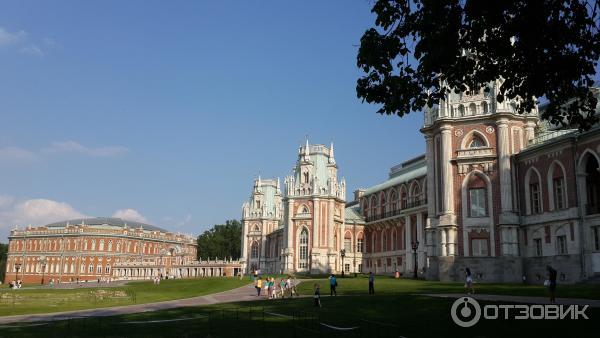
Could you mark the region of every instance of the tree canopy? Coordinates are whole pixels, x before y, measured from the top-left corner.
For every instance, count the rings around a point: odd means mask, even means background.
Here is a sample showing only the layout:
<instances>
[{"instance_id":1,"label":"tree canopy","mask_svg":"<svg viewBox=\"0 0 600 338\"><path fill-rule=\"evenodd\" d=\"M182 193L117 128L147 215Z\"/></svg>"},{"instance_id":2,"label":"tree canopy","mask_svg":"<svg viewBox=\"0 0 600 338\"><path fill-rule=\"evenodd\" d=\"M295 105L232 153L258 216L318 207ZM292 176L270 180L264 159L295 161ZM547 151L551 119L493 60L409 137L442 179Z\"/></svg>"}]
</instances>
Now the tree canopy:
<instances>
[{"instance_id":1,"label":"tree canopy","mask_svg":"<svg viewBox=\"0 0 600 338\"><path fill-rule=\"evenodd\" d=\"M356 63L366 74L357 81L357 96L367 102L382 105L377 113L400 116L432 106L451 90L456 92L489 91L491 81L502 80L496 100L521 99L517 109L521 113L530 111L542 96L548 101L542 117L554 124L575 124L586 130L599 120L595 113L597 100L589 89L593 84L600 52L600 0L510 0L494 1L472 0L376 0L371 10L376 16L375 27L368 29L362 37Z\"/></svg>"},{"instance_id":2,"label":"tree canopy","mask_svg":"<svg viewBox=\"0 0 600 338\"><path fill-rule=\"evenodd\" d=\"M198 246L198 259L205 259L226 258L239 259L241 252L241 242L242 224L237 220L227 220L225 224L219 224L199 235L197 240Z\"/></svg>"}]
</instances>

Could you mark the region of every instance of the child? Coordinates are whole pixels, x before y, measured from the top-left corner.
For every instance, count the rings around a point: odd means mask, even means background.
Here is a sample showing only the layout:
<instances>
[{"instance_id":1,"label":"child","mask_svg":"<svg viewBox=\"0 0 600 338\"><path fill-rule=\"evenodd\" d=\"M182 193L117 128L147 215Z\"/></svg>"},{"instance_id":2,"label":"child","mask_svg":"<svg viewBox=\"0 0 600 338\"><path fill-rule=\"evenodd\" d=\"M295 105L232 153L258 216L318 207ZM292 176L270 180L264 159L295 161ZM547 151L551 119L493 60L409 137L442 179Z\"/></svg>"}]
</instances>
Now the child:
<instances>
[{"instance_id":1,"label":"child","mask_svg":"<svg viewBox=\"0 0 600 338\"><path fill-rule=\"evenodd\" d=\"M315 284L314 287L315 291L314 292L314 303L315 307L321 307L320 294L320 286L319 284Z\"/></svg>"},{"instance_id":2,"label":"child","mask_svg":"<svg viewBox=\"0 0 600 338\"><path fill-rule=\"evenodd\" d=\"M467 293L470 294L474 294L474 290L473 283L472 275L470 270L471 269L467 267L466 270L466 282L465 286L467 289Z\"/></svg>"}]
</instances>

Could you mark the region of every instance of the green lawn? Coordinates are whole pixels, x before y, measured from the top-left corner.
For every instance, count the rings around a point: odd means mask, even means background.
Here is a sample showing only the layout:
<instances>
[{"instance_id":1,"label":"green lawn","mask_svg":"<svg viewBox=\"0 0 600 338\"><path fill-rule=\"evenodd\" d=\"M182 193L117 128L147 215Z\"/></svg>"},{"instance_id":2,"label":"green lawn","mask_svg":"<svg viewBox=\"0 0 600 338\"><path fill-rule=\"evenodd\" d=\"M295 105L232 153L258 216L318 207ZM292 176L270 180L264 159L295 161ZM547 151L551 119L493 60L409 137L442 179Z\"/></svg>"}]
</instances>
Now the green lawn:
<instances>
[{"instance_id":1,"label":"green lawn","mask_svg":"<svg viewBox=\"0 0 600 338\"><path fill-rule=\"evenodd\" d=\"M447 293L465 293L464 284L460 283L445 283L433 281L429 281L406 279L396 279L389 277L377 277L375 283L375 289L377 293L381 291L386 293L399 294ZM547 288L542 285L536 285L485 283L475 284L475 292L483 294L513 295L520 296L536 296L545 297L548 295ZM600 286L580 284L564 285L559 284L557 290L557 297L574 298L600 299ZM366 276L361 276L354 278L340 278L338 275L338 292L346 294L363 294L368 292L368 281ZM305 294L309 293L312 294L315 282L320 284L322 294L329 294L329 283L327 278L322 279L307 281L300 284L299 291Z\"/></svg>"},{"instance_id":2,"label":"green lawn","mask_svg":"<svg viewBox=\"0 0 600 338\"><path fill-rule=\"evenodd\" d=\"M81 319L49 323L42 326L0 328L0 337L34 337L38 336L77 337L277 337L285 336L296 337L423 337L573 337L588 336L597 330L598 309L588 309L589 320L569 320L553 321L531 320L524 321L508 320L483 320L471 328L460 328L453 323L450 317L450 307L454 300L417 296L412 293L463 292L461 284L377 278L375 286L377 294L373 296L366 295L368 281L364 278L338 279L339 297L322 297L323 308L314 308L312 297L280 300L263 300L251 303L245 302L198 307L191 307L105 318ZM488 284L478 286L478 290L486 293L536 295L545 295L543 287L533 286ZM562 286L560 290L573 296L598 295L598 286ZM298 288L302 294L312 294L312 287L315 282L321 283L323 294L328 294L328 281L324 279L303 281ZM358 327L353 330L344 331L334 330L319 323L344 328Z\"/></svg>"},{"instance_id":3,"label":"green lawn","mask_svg":"<svg viewBox=\"0 0 600 338\"><path fill-rule=\"evenodd\" d=\"M55 289L43 288L12 290L7 288L0 291L0 316L67 311L155 302L199 296L223 291L239 287L249 283L248 279L241 282L238 278L215 277L213 278L162 280L158 287L151 281L132 282L120 287L109 287L66 289Z\"/></svg>"}]
</instances>

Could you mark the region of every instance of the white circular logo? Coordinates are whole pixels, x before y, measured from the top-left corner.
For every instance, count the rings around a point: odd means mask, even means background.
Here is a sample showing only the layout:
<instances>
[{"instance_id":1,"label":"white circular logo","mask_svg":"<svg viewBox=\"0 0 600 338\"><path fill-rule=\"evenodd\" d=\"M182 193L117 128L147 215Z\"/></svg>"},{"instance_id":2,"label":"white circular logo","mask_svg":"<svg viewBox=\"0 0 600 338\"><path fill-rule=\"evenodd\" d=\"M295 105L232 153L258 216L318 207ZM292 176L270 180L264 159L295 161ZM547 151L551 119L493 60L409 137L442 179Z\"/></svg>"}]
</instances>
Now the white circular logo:
<instances>
[{"instance_id":1,"label":"white circular logo","mask_svg":"<svg viewBox=\"0 0 600 338\"><path fill-rule=\"evenodd\" d=\"M474 299L470 297L461 297L456 300L453 304L451 308L451 316L454 322L458 325L462 327L470 327L475 325L479 320L481 316L481 308L478 302Z\"/></svg>"}]
</instances>

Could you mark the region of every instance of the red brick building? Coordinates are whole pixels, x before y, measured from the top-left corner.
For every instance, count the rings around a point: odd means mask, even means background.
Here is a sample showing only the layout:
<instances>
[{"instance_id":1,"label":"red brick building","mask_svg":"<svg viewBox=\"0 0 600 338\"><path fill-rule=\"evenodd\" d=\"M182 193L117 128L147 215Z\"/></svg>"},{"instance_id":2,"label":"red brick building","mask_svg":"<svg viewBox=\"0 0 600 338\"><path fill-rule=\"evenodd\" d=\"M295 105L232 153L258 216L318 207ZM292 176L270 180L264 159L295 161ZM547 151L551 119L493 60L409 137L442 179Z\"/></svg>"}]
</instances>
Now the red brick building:
<instances>
[{"instance_id":1,"label":"red brick building","mask_svg":"<svg viewBox=\"0 0 600 338\"><path fill-rule=\"evenodd\" d=\"M173 233L155 226L114 218L88 218L55 223L38 227L12 230L9 236L9 247L5 281L21 279L25 283L41 283L43 278L47 284L50 280L66 282L126 279L147 279L156 276L182 277L194 275L187 268L197 263L196 258L197 245L194 237Z\"/></svg>"}]
</instances>

